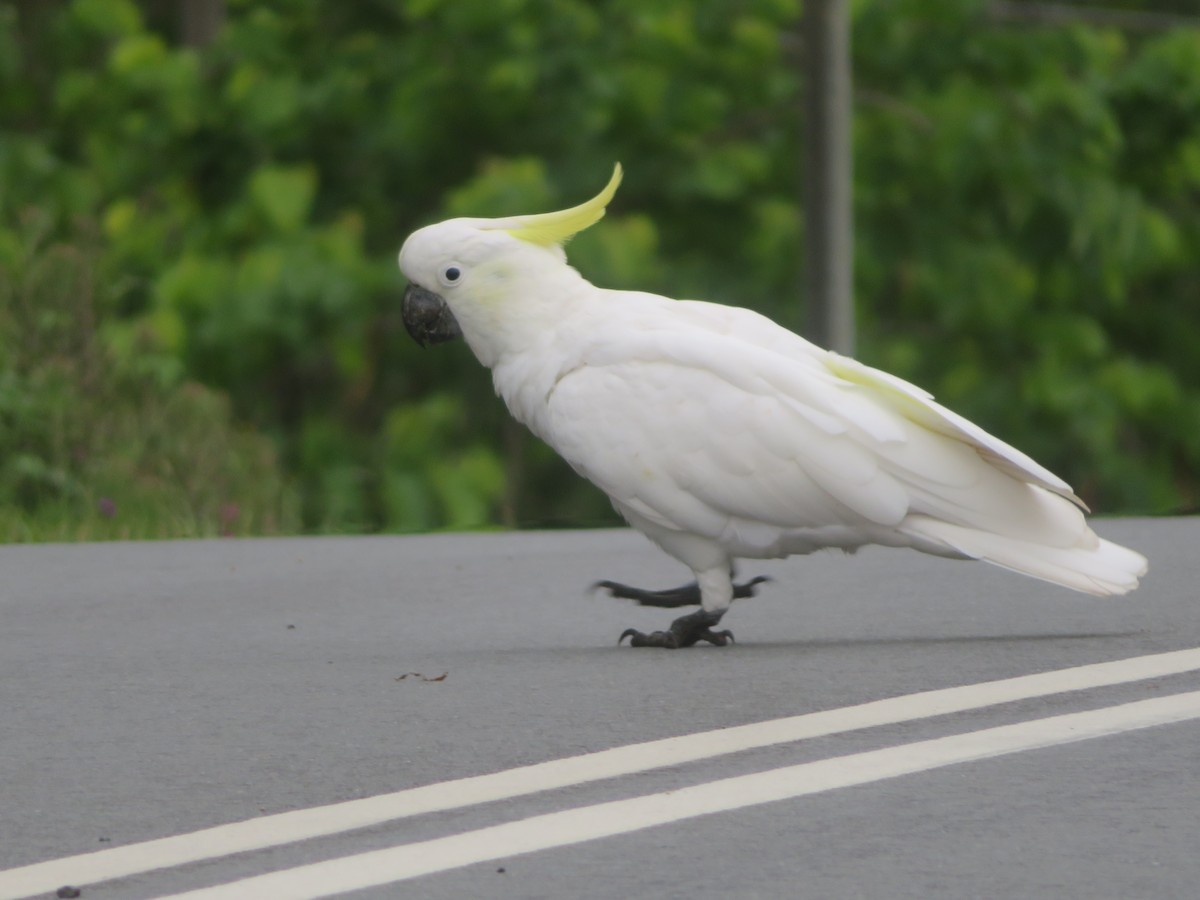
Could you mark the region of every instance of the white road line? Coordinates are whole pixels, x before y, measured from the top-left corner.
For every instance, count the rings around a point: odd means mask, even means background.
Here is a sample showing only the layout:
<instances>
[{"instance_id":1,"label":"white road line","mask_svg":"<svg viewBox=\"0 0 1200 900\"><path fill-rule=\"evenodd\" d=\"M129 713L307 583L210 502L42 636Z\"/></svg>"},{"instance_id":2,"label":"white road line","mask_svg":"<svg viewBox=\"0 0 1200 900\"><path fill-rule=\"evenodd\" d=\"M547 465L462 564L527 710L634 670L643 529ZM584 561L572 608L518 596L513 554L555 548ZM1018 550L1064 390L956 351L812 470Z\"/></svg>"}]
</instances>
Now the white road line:
<instances>
[{"instance_id":1,"label":"white road line","mask_svg":"<svg viewBox=\"0 0 1200 900\"><path fill-rule=\"evenodd\" d=\"M766 771L628 799L544 814L446 837L343 857L166 897L159 900L308 900L386 884L474 864L598 839L710 814L764 804L968 762L1166 724L1200 718L1200 691L1196 691L955 735Z\"/></svg>"},{"instance_id":2,"label":"white road line","mask_svg":"<svg viewBox=\"0 0 1200 900\"><path fill-rule=\"evenodd\" d=\"M1102 687L1200 670L1200 648L1180 650L896 697L859 705L636 744L334 804L260 817L182 834L0 871L0 900L12 900L50 891L64 884L90 884L144 872L340 833L415 815L469 806L778 744L936 716L1066 692Z\"/></svg>"}]
</instances>

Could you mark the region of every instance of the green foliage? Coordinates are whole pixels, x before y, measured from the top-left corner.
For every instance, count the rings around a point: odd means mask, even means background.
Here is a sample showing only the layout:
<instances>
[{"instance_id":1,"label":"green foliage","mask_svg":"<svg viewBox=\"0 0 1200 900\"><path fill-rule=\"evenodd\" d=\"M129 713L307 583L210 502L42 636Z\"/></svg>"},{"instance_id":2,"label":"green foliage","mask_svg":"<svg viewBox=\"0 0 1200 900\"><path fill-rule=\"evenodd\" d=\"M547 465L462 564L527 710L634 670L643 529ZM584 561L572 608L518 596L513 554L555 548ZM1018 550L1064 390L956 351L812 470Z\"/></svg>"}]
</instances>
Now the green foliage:
<instances>
[{"instance_id":1,"label":"green foliage","mask_svg":"<svg viewBox=\"0 0 1200 900\"><path fill-rule=\"evenodd\" d=\"M457 528L480 528L493 520L493 511L503 497L505 473L494 452L477 441L472 444L464 409L458 398L447 394L433 394L421 402L393 409L385 421L383 431L383 480L382 501L385 507L384 520L397 530L414 530L425 527L429 521L441 521Z\"/></svg>"},{"instance_id":2,"label":"green foliage","mask_svg":"<svg viewBox=\"0 0 1200 900\"><path fill-rule=\"evenodd\" d=\"M1073 481L1087 500L1105 511L1195 508L1198 500L1200 405L1197 316L1200 311L1200 181L1188 181L1187 156L1200 138L1200 29L1171 31L1135 42L1118 32L1077 27L1011 30L985 26L971 7L951 3L939 19L917 18L930 4L915 0L888 8L865 6L856 25L859 42L902 50L897 59L860 53L859 82L881 86L857 117L858 208L862 227L858 284L865 322L863 355L935 391L945 402L1009 439ZM909 54L917 43L944 48L936 54Z\"/></svg>"},{"instance_id":3,"label":"green foliage","mask_svg":"<svg viewBox=\"0 0 1200 900\"><path fill-rule=\"evenodd\" d=\"M194 382L180 379L180 369L161 356L149 332L132 337L134 345L118 349L107 339L110 320L103 288L95 283L98 258L87 233L76 233L74 243L48 243L45 223L32 216L7 235L12 240L0 255L0 541L137 538L279 533L296 528L295 502L283 483L272 441L232 424L228 399Z\"/></svg>"},{"instance_id":4,"label":"green foliage","mask_svg":"<svg viewBox=\"0 0 1200 900\"><path fill-rule=\"evenodd\" d=\"M60 522L29 535L149 533L161 513L164 534L220 531L219 503L265 510L237 530L394 531L516 523L611 523L608 504L542 446L508 426L486 376L462 346L421 353L399 324L395 250L413 227L447 216L540 212L589 197L619 158L628 178L606 221L570 244L571 261L596 283L753 306L792 327L801 324L797 0L652 4L630 0L409 0L403 3L229 0L229 26L204 50L179 47L146 23L162 21L163 2L48 0L0 6L0 258L2 262L4 522ZM861 0L855 6L857 290L864 360L911 379L1069 478L1091 504L1107 512L1196 508L1200 467L1200 29L1134 35L1085 25L1015 27L990 18L985 0ZM175 467L216 479L208 496L176 495L141 476L150 453L118 448L174 445ZM146 526L119 533L117 518L71 519L125 490L119 511L144 505ZM89 292L49 281L81 270L46 262L74 253L87 260ZM112 428L100 468L75 460L71 449ZM69 318L74 350L36 353L41 342ZM294 503L278 481L281 469L297 491Z\"/></svg>"}]
</instances>

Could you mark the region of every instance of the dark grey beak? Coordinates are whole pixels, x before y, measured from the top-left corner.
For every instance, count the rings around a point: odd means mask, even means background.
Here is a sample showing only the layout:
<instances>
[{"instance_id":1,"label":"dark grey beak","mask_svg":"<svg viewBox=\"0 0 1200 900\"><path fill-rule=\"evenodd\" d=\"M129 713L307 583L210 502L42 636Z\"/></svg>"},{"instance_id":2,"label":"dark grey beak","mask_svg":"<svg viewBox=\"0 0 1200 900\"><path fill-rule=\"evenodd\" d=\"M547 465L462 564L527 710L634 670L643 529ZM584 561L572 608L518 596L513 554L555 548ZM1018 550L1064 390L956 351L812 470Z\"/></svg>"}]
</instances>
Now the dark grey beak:
<instances>
[{"instance_id":1,"label":"dark grey beak","mask_svg":"<svg viewBox=\"0 0 1200 900\"><path fill-rule=\"evenodd\" d=\"M422 347L433 345L460 338L462 333L459 325L442 297L414 284L410 284L404 294L402 305L402 316L406 329L412 338Z\"/></svg>"}]
</instances>

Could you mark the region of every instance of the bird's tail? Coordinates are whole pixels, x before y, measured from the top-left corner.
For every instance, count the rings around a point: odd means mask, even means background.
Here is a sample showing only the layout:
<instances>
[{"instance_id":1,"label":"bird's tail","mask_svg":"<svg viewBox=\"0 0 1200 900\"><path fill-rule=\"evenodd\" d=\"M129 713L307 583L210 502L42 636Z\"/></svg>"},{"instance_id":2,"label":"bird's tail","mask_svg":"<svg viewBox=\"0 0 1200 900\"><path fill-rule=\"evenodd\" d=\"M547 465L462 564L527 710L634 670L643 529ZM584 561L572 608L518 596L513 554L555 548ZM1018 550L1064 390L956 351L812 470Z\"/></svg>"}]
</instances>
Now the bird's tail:
<instances>
[{"instance_id":1,"label":"bird's tail","mask_svg":"<svg viewBox=\"0 0 1200 900\"><path fill-rule=\"evenodd\" d=\"M1101 538L1085 525L1074 545L1058 546L1023 539L1019 536L995 533L916 514L906 520L904 530L911 535L942 544L970 558L982 560L1007 569L1097 596L1108 596L1124 594L1135 589L1148 566L1146 558L1135 551Z\"/></svg>"}]
</instances>

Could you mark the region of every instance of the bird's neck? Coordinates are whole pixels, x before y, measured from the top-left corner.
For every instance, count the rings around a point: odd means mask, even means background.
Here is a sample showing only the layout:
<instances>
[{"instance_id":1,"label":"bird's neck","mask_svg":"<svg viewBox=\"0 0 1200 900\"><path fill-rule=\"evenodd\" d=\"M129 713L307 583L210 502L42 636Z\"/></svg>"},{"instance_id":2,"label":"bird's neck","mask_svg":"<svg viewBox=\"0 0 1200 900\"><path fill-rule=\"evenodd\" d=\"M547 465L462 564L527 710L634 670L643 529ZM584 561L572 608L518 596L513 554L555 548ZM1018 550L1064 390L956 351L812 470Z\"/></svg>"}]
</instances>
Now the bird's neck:
<instances>
[{"instance_id":1,"label":"bird's neck","mask_svg":"<svg viewBox=\"0 0 1200 900\"><path fill-rule=\"evenodd\" d=\"M571 269L569 275L539 282L535 285L513 285L517 289L506 304L507 314L493 318L480 340L472 342L472 330L463 325L464 335L480 362L492 370L496 392L505 402L513 416L539 434L538 420L555 385L562 375L578 365L577 357L587 342L586 338L600 292Z\"/></svg>"},{"instance_id":2,"label":"bird's neck","mask_svg":"<svg viewBox=\"0 0 1200 900\"><path fill-rule=\"evenodd\" d=\"M536 277L499 273L477 291L469 308L454 311L466 341L479 361L493 371L516 360L537 356L552 355L559 334L587 304L596 290L573 269L562 266Z\"/></svg>"}]
</instances>

